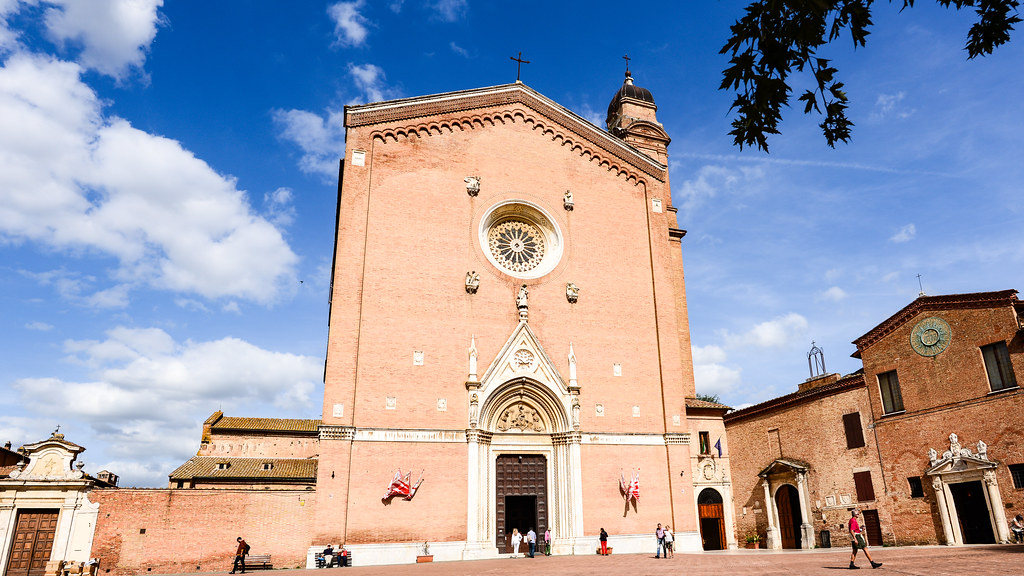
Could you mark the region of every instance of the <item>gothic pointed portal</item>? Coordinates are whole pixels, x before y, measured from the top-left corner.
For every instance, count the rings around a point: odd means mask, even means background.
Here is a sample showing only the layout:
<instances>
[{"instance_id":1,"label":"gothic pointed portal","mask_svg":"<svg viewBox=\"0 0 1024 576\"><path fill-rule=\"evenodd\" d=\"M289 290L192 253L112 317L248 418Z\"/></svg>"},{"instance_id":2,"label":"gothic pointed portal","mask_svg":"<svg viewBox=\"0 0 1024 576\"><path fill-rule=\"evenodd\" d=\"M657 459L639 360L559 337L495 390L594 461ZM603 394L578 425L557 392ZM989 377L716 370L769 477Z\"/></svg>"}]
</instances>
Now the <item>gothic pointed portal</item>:
<instances>
[{"instance_id":1,"label":"gothic pointed portal","mask_svg":"<svg viewBox=\"0 0 1024 576\"><path fill-rule=\"evenodd\" d=\"M479 429L468 435L471 462L479 464L480 472L470 486L470 500L479 504L470 508L470 532L467 539L479 548L495 546L499 553L510 553L509 541L514 527L523 533L532 528L540 532L549 527L554 535L553 550L572 554L582 538L582 487L580 475L580 434L574 428L573 409L578 388L570 389L526 322L521 320L480 380L480 399Z\"/></svg>"}]
</instances>

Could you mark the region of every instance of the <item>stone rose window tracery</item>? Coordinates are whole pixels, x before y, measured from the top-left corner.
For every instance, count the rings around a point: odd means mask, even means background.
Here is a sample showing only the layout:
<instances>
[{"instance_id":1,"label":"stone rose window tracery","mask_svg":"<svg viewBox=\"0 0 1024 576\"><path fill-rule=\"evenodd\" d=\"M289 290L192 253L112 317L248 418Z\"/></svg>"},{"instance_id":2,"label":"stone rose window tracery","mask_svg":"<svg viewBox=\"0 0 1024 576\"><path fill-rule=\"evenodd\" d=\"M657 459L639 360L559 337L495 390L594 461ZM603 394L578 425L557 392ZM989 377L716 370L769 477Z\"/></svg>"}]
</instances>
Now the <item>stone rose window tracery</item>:
<instances>
[{"instance_id":1,"label":"stone rose window tracery","mask_svg":"<svg viewBox=\"0 0 1024 576\"><path fill-rule=\"evenodd\" d=\"M484 254L493 265L506 274L521 279L539 278L552 271L561 259L564 247L561 233L551 216L539 206L520 200L508 200L495 205L485 212L480 222L479 241Z\"/></svg>"},{"instance_id":2,"label":"stone rose window tracery","mask_svg":"<svg viewBox=\"0 0 1024 576\"><path fill-rule=\"evenodd\" d=\"M542 261L545 251L545 245L543 236L540 230L529 222L517 220L507 220L491 228L488 237L489 248L493 257L506 269L516 272L527 272L537 267Z\"/></svg>"}]
</instances>

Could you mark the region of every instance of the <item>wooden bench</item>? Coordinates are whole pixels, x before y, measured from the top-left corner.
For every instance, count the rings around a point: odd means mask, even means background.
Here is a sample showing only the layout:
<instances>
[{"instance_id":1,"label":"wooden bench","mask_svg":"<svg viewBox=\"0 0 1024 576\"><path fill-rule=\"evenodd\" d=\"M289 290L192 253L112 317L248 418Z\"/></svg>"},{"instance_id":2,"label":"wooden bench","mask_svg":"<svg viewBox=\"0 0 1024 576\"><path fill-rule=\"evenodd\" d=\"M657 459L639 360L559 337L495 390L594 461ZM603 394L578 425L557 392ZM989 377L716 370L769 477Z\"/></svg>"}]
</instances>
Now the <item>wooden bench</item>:
<instances>
[{"instance_id":1,"label":"wooden bench","mask_svg":"<svg viewBox=\"0 0 1024 576\"><path fill-rule=\"evenodd\" d=\"M244 565L246 570L257 569L272 569L273 567L270 554L251 554L244 557Z\"/></svg>"},{"instance_id":2,"label":"wooden bench","mask_svg":"<svg viewBox=\"0 0 1024 576\"><path fill-rule=\"evenodd\" d=\"M346 555L343 559L339 552L332 556L332 562L331 566L326 566L324 555L318 552L315 556L315 564L316 568L337 567L343 567L352 566L352 561L353 555L351 551L347 551Z\"/></svg>"}]
</instances>

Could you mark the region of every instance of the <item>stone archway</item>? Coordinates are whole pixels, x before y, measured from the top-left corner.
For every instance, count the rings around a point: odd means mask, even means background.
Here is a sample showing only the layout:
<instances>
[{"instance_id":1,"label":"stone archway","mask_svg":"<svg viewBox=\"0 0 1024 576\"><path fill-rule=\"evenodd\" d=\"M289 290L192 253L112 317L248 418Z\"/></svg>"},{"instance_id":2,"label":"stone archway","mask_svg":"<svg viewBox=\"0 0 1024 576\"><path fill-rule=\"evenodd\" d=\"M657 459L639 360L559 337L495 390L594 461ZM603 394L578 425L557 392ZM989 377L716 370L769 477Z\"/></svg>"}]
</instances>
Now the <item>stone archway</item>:
<instances>
[{"instance_id":1,"label":"stone archway","mask_svg":"<svg viewBox=\"0 0 1024 576\"><path fill-rule=\"evenodd\" d=\"M777 490L775 496L775 502L779 520L779 527L781 543L781 547L785 549L800 549L802 544L800 524L801 514L798 490L790 484L783 484Z\"/></svg>"},{"instance_id":2,"label":"stone archway","mask_svg":"<svg viewBox=\"0 0 1024 576\"><path fill-rule=\"evenodd\" d=\"M810 514L806 483L811 464L791 458L778 458L757 474L762 480L768 522L767 535L767 548L780 549L788 547L812 548L814 540L814 529L809 520ZM779 502L781 490L785 488L785 493ZM788 536L791 529L793 534L792 539Z\"/></svg>"},{"instance_id":3,"label":"stone archway","mask_svg":"<svg viewBox=\"0 0 1024 576\"><path fill-rule=\"evenodd\" d=\"M521 523L528 517L537 523L532 526L516 526L522 533L531 527L539 530L550 528L553 535L553 553L571 553L577 537L582 535L582 485L580 476L580 434L572 428L572 397L567 393L562 394L529 377L517 377L482 389L486 396L480 400L478 429L468 431L470 470L477 472L470 480L470 524L468 540L481 549L492 549L505 554L512 518Z\"/></svg>"},{"instance_id":4,"label":"stone archway","mask_svg":"<svg viewBox=\"0 0 1024 576\"><path fill-rule=\"evenodd\" d=\"M704 488L697 497L699 517L699 525L703 548L705 550L722 550L727 548L728 544L725 533L724 502L721 494L713 488Z\"/></svg>"}]
</instances>

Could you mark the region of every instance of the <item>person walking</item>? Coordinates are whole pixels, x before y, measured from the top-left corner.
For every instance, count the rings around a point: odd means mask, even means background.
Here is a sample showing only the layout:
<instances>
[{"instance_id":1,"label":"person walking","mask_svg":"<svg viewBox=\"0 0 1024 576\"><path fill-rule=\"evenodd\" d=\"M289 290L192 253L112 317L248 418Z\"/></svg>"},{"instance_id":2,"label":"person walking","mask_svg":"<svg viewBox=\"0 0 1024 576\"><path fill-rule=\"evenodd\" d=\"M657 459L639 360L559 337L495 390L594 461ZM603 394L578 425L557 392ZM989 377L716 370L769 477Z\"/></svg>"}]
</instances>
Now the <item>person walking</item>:
<instances>
[{"instance_id":1,"label":"person walking","mask_svg":"<svg viewBox=\"0 0 1024 576\"><path fill-rule=\"evenodd\" d=\"M244 558L248 554L250 547L240 536L236 540L237 544L233 566L230 573L233 574L240 568L240 572L244 574L246 572Z\"/></svg>"},{"instance_id":2,"label":"person walking","mask_svg":"<svg viewBox=\"0 0 1024 576\"><path fill-rule=\"evenodd\" d=\"M546 557L551 555L551 541L552 541L550 528L547 528L544 533L545 553Z\"/></svg>"},{"instance_id":3,"label":"person walking","mask_svg":"<svg viewBox=\"0 0 1024 576\"><path fill-rule=\"evenodd\" d=\"M601 555L608 555L608 550L607 545L608 535L603 526L600 530L600 535L599 537L601 549Z\"/></svg>"},{"instance_id":4,"label":"person walking","mask_svg":"<svg viewBox=\"0 0 1024 576\"><path fill-rule=\"evenodd\" d=\"M534 527L530 527L527 536L529 551L529 557L534 559L535 555L537 542L537 535L533 528Z\"/></svg>"},{"instance_id":5,"label":"person walking","mask_svg":"<svg viewBox=\"0 0 1024 576\"><path fill-rule=\"evenodd\" d=\"M666 525L664 535L664 552L666 558L674 557L674 551L673 547L674 537L670 526Z\"/></svg>"},{"instance_id":6,"label":"person walking","mask_svg":"<svg viewBox=\"0 0 1024 576\"><path fill-rule=\"evenodd\" d=\"M661 558L661 555L664 544L664 537L665 533L661 523L658 523L655 533L656 539L656 559Z\"/></svg>"},{"instance_id":7,"label":"person walking","mask_svg":"<svg viewBox=\"0 0 1024 576\"><path fill-rule=\"evenodd\" d=\"M859 510L855 509L851 511L851 517L848 524L848 528L851 539L852 551L849 569L860 569L855 563L856 556L858 549L862 549L873 569L883 566L881 562L874 562L868 550L868 543L861 527L858 522Z\"/></svg>"},{"instance_id":8,"label":"person walking","mask_svg":"<svg viewBox=\"0 0 1024 576\"><path fill-rule=\"evenodd\" d=\"M512 535L511 540L513 551L512 558L518 558L519 547L523 539L522 534L514 527Z\"/></svg>"}]
</instances>

